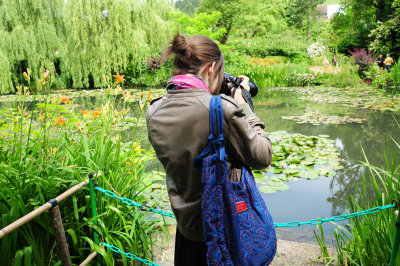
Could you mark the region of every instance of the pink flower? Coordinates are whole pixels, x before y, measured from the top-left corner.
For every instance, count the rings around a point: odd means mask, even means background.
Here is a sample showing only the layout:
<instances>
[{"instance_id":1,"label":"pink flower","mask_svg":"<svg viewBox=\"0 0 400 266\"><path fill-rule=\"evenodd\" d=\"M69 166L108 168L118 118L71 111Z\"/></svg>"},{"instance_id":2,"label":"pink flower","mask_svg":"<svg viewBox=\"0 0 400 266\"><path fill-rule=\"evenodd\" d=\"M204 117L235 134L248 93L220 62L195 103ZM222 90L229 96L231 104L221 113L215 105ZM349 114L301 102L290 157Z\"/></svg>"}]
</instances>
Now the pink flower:
<instances>
[{"instance_id":1,"label":"pink flower","mask_svg":"<svg viewBox=\"0 0 400 266\"><path fill-rule=\"evenodd\" d=\"M282 164L282 169L286 169L287 167L287 165L286 164Z\"/></svg>"},{"instance_id":2,"label":"pink flower","mask_svg":"<svg viewBox=\"0 0 400 266\"><path fill-rule=\"evenodd\" d=\"M279 142L283 140L282 138L278 138L277 142L278 141Z\"/></svg>"}]
</instances>

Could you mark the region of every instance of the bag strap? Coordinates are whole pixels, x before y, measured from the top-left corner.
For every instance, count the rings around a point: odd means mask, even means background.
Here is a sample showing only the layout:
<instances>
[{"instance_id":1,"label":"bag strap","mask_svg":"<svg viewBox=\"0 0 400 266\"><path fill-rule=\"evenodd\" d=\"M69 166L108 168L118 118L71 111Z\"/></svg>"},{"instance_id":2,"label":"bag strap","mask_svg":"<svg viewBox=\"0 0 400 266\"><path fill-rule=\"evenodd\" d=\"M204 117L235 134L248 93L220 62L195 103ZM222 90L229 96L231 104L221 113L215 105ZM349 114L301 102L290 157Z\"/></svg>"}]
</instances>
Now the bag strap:
<instances>
[{"instance_id":1,"label":"bag strap","mask_svg":"<svg viewBox=\"0 0 400 266\"><path fill-rule=\"evenodd\" d=\"M222 140L223 142L223 113L221 96L219 95L217 96L213 96L210 101L210 108L209 106L210 112L210 137L208 138Z\"/></svg>"},{"instance_id":2,"label":"bag strap","mask_svg":"<svg viewBox=\"0 0 400 266\"><path fill-rule=\"evenodd\" d=\"M213 142L215 146L214 147L215 149L219 151L221 162L223 159L224 161L227 156L225 149L223 131L223 110L221 97L222 96L218 95L217 96L213 96L210 100L210 108L209 106L210 112L210 131L209 140Z\"/></svg>"}]
</instances>

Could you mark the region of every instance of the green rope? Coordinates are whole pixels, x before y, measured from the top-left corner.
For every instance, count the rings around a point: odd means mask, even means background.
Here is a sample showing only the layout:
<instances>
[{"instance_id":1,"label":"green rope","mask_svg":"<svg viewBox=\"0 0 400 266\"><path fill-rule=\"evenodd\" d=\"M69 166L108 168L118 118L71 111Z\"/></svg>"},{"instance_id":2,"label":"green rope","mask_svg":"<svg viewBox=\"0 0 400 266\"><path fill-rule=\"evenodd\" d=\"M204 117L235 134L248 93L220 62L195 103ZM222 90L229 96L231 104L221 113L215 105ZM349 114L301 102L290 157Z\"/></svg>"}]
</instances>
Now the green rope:
<instances>
[{"instance_id":1,"label":"green rope","mask_svg":"<svg viewBox=\"0 0 400 266\"><path fill-rule=\"evenodd\" d=\"M146 259L142 259L131 253L122 251L117 247L112 245L110 245L106 243L102 242L101 245L102 245L109 248L112 251L116 253L119 253L124 255L128 258L130 259L139 261L146 265L155 266L161 266L155 263L151 261Z\"/></svg>"},{"instance_id":2,"label":"green rope","mask_svg":"<svg viewBox=\"0 0 400 266\"><path fill-rule=\"evenodd\" d=\"M384 206L372 208L370 209L354 213L336 216L329 218L323 218L313 219L307 222L294 221L286 223L274 223L274 227L297 227L301 225L317 225L326 222L336 221L340 221L361 216L376 213L386 209L393 208L395 207L395 204L390 204ZM120 199L123 203L140 208L141 210L146 211L157 213L166 216L170 217L175 218L174 213L168 212L150 207L140 204L136 203L129 199L117 196L114 192L109 191L99 187L94 188L99 191L112 198Z\"/></svg>"}]
</instances>

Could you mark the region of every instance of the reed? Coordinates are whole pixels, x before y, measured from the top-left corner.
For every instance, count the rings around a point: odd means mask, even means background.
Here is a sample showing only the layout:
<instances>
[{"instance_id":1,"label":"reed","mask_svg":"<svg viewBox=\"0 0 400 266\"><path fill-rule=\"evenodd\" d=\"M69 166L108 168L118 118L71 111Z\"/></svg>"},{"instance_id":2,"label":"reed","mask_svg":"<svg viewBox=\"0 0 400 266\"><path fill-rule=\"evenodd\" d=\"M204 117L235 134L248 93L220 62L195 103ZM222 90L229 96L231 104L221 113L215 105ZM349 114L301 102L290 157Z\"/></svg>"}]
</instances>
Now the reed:
<instances>
[{"instance_id":1,"label":"reed","mask_svg":"<svg viewBox=\"0 0 400 266\"><path fill-rule=\"evenodd\" d=\"M322 228L320 234L316 233L315 234L325 259L328 264L335 263L338 265L382 265L388 263L390 258L396 229L396 221L397 217L393 209L389 209L372 215L367 215L351 219L343 226L339 226L332 232L335 239L336 255L329 256L324 239ZM355 212L380 206L391 204L393 200L399 200L400 196L399 183L400 163L397 156L400 149L399 143L395 140L391 139L396 151L392 157L387 156L390 152L391 147L388 140L388 152L384 154L386 161L386 168L381 168L370 164L365 154L365 161L363 164L366 170L363 175L363 186L357 188L358 194L349 199L349 212ZM367 196L367 192L370 188L366 185L371 182L374 195L373 200Z\"/></svg>"}]
</instances>

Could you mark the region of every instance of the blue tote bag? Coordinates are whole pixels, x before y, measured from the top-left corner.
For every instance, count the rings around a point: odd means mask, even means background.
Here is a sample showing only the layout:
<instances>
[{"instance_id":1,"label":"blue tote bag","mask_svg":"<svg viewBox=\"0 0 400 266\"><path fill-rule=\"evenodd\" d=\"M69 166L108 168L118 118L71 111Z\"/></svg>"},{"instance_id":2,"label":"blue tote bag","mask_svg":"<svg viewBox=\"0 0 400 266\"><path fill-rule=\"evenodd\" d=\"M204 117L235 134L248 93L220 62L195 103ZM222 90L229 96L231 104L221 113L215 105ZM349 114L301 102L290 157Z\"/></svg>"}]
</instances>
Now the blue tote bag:
<instances>
[{"instance_id":1,"label":"blue tote bag","mask_svg":"<svg viewBox=\"0 0 400 266\"><path fill-rule=\"evenodd\" d=\"M208 138L208 145L198 157L194 158L195 166L202 169L202 183L203 193L201 206L203 222L203 228L207 250L207 257L208 265L268 265L272 260L276 252L276 236L273 221L261 196L257 189L251 170L243 166L242 171L241 182L234 182L230 181L226 159L227 155L225 151L223 132L223 113L221 96L213 96L210 101L210 134Z\"/></svg>"}]
</instances>

